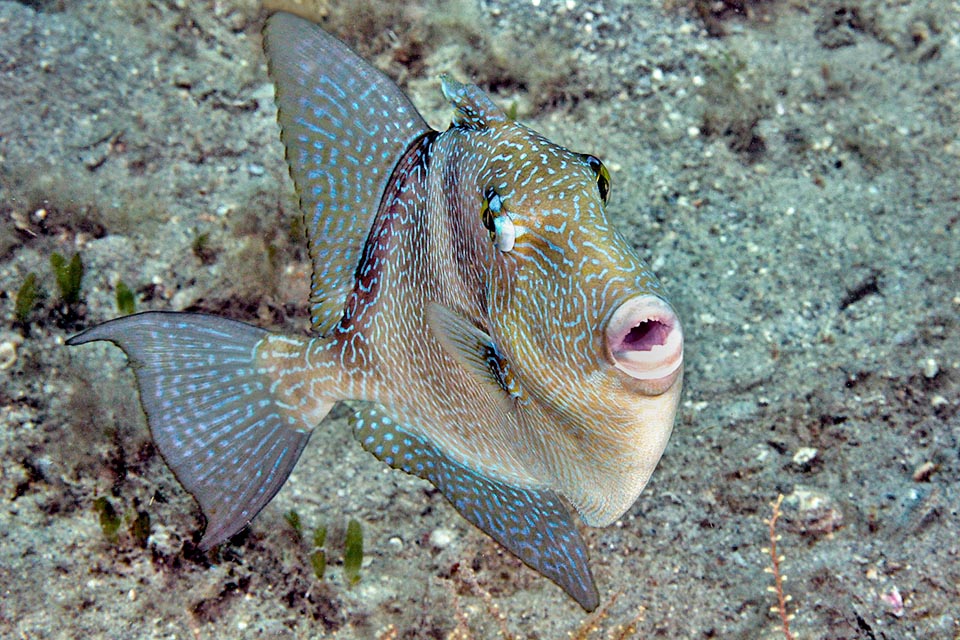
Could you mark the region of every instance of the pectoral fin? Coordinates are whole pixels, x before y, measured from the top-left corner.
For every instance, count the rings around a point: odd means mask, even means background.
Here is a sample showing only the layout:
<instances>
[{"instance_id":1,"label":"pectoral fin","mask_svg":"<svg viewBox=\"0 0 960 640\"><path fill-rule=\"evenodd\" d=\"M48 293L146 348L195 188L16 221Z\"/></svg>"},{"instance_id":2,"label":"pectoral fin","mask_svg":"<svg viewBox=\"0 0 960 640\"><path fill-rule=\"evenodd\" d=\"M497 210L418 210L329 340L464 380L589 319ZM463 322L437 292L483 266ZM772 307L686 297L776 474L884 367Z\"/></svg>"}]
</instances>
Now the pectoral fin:
<instances>
[{"instance_id":1,"label":"pectoral fin","mask_svg":"<svg viewBox=\"0 0 960 640\"><path fill-rule=\"evenodd\" d=\"M475 326L448 308L436 303L431 303L428 314L431 329L446 351L466 369L473 374L491 391L495 398L505 399L504 407L509 410L513 407L509 400L522 397L522 391L509 363L501 354L491 336Z\"/></svg>"},{"instance_id":2,"label":"pectoral fin","mask_svg":"<svg viewBox=\"0 0 960 640\"><path fill-rule=\"evenodd\" d=\"M489 535L528 565L560 586L587 611L597 608L599 598L588 564L586 548L568 513L556 494L550 490L515 487L480 474L452 460L424 437L385 414L381 407L372 406L356 413L354 434L365 448L392 467L427 480L439 489L447 499L466 519Z\"/></svg>"}]
</instances>

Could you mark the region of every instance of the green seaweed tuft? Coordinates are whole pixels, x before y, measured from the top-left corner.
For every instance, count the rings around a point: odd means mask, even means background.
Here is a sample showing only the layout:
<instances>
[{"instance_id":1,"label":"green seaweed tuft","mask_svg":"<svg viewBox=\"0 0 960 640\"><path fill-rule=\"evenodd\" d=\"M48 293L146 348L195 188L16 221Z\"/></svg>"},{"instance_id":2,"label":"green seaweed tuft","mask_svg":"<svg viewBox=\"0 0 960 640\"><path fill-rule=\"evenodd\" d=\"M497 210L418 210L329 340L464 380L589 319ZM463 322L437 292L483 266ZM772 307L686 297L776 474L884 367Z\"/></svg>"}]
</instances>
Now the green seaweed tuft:
<instances>
[{"instance_id":1,"label":"green seaweed tuft","mask_svg":"<svg viewBox=\"0 0 960 640\"><path fill-rule=\"evenodd\" d=\"M325 543L327 532L327 527L322 525L316 529L314 533L313 540L314 546L317 548L322 548Z\"/></svg>"},{"instance_id":2,"label":"green seaweed tuft","mask_svg":"<svg viewBox=\"0 0 960 640\"><path fill-rule=\"evenodd\" d=\"M698 92L704 105L700 130L705 136L720 138L726 141L727 147L747 163L758 162L766 151L767 145L758 125L767 115L773 106L761 70L748 66L747 62L734 51L725 51L704 60L705 82Z\"/></svg>"},{"instance_id":3,"label":"green seaweed tuft","mask_svg":"<svg viewBox=\"0 0 960 640\"><path fill-rule=\"evenodd\" d=\"M146 548L151 530L150 516L147 512L142 510L137 512L136 518L133 519L129 528L129 533L138 546L142 548Z\"/></svg>"},{"instance_id":4,"label":"green seaweed tuft","mask_svg":"<svg viewBox=\"0 0 960 640\"><path fill-rule=\"evenodd\" d=\"M124 315L130 315L135 313L135 296L131 289L122 281L118 281L115 288L116 302L116 307L119 314Z\"/></svg>"},{"instance_id":5,"label":"green seaweed tuft","mask_svg":"<svg viewBox=\"0 0 960 640\"><path fill-rule=\"evenodd\" d=\"M16 294L15 307L15 320L17 324L25 328L28 327L30 315L37 304L40 292L35 272L28 273Z\"/></svg>"},{"instance_id":6,"label":"green seaweed tuft","mask_svg":"<svg viewBox=\"0 0 960 640\"><path fill-rule=\"evenodd\" d=\"M303 529L301 520L298 513L295 510L291 510L284 515L284 518L290 526L295 534L298 541L303 538Z\"/></svg>"},{"instance_id":7,"label":"green seaweed tuft","mask_svg":"<svg viewBox=\"0 0 960 640\"><path fill-rule=\"evenodd\" d=\"M315 576L322 581L326 567L326 554L323 548L326 538L327 530L325 526L320 526L314 531L313 542L314 548L310 555L310 560Z\"/></svg>"},{"instance_id":8,"label":"green seaweed tuft","mask_svg":"<svg viewBox=\"0 0 960 640\"><path fill-rule=\"evenodd\" d=\"M288 237L290 241L295 247L307 241L306 225L303 218L302 214L298 214L290 217L290 220L288 230Z\"/></svg>"},{"instance_id":9,"label":"green seaweed tuft","mask_svg":"<svg viewBox=\"0 0 960 640\"><path fill-rule=\"evenodd\" d=\"M362 529L360 524L356 519L351 519L348 524L346 535L343 565L345 577L349 585L353 585L361 581L360 572L363 556L363 548Z\"/></svg>"},{"instance_id":10,"label":"green seaweed tuft","mask_svg":"<svg viewBox=\"0 0 960 640\"><path fill-rule=\"evenodd\" d=\"M116 544L119 538L118 534L122 521L107 497L102 496L94 500L93 505L94 511L98 513L101 529L105 538L112 544Z\"/></svg>"},{"instance_id":11,"label":"green seaweed tuft","mask_svg":"<svg viewBox=\"0 0 960 640\"><path fill-rule=\"evenodd\" d=\"M219 252L216 248L211 245L209 233L198 233L194 238L191 245L192 251L197 258L205 265L210 265L216 262L217 256Z\"/></svg>"},{"instance_id":12,"label":"green seaweed tuft","mask_svg":"<svg viewBox=\"0 0 960 640\"><path fill-rule=\"evenodd\" d=\"M324 550L318 549L310 554L310 561L315 575L318 580L323 580L326 568L326 555Z\"/></svg>"},{"instance_id":13,"label":"green seaweed tuft","mask_svg":"<svg viewBox=\"0 0 960 640\"><path fill-rule=\"evenodd\" d=\"M50 257L51 266L60 292L62 302L71 307L79 303L81 290L84 267L79 253L74 253L69 262L60 254L55 252Z\"/></svg>"}]
</instances>

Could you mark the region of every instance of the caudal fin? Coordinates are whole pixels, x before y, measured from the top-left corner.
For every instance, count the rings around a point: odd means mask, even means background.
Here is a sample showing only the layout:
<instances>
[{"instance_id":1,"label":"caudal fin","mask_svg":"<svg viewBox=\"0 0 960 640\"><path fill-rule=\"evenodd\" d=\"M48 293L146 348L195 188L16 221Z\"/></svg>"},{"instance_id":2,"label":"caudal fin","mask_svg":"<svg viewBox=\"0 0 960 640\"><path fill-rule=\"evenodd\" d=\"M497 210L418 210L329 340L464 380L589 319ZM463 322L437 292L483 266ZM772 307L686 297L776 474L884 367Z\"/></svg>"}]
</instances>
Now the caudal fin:
<instances>
[{"instance_id":1,"label":"caudal fin","mask_svg":"<svg viewBox=\"0 0 960 640\"><path fill-rule=\"evenodd\" d=\"M271 383L253 363L257 345L269 335L267 331L243 323L200 314L149 312L116 319L82 332L66 341L71 346L104 339L114 343L126 352L137 379L142 403L156 446L184 488L196 498L208 522L200 546L205 550L230 538L247 525L281 488L305 447L313 424L271 395Z\"/></svg>"}]
</instances>

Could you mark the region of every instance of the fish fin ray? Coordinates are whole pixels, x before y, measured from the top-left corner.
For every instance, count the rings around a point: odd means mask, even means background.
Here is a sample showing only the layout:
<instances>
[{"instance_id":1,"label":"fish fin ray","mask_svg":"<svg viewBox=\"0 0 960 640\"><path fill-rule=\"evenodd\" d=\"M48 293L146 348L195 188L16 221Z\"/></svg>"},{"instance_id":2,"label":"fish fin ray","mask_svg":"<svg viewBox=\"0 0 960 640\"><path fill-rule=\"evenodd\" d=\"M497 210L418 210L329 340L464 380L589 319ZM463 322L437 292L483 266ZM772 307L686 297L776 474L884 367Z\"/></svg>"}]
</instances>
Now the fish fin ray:
<instances>
[{"instance_id":1,"label":"fish fin ray","mask_svg":"<svg viewBox=\"0 0 960 640\"><path fill-rule=\"evenodd\" d=\"M155 444L183 487L196 499L206 519L206 528L200 545L204 550L220 544L242 530L281 488L296 463L311 434L300 422L301 417L275 403L264 377L256 371L253 358L256 347L269 333L245 323L199 314L159 312L145 312L106 322L72 337L66 344L73 346L103 339L114 343L126 353L136 376L142 404Z\"/></svg>"},{"instance_id":2,"label":"fish fin ray","mask_svg":"<svg viewBox=\"0 0 960 640\"><path fill-rule=\"evenodd\" d=\"M512 486L472 470L448 457L426 438L388 416L380 406L371 405L358 412L354 418L354 435L366 449L391 466L431 482L466 519L485 532L530 567L552 580L589 612L598 606L599 598L589 567L586 547L569 514L556 493L546 489L529 489Z\"/></svg>"},{"instance_id":3,"label":"fish fin ray","mask_svg":"<svg viewBox=\"0 0 960 640\"><path fill-rule=\"evenodd\" d=\"M432 331L447 353L482 382L495 399L500 400L503 409L510 412L514 407L512 399L522 395L519 385L509 371L509 365L500 353L492 337L450 309L437 303L430 303L428 310L428 320Z\"/></svg>"},{"instance_id":4,"label":"fish fin ray","mask_svg":"<svg viewBox=\"0 0 960 640\"><path fill-rule=\"evenodd\" d=\"M388 77L355 54L347 46L312 23L288 13L278 12L269 18L263 32L269 72L275 84L281 135L304 217L310 255L313 263L310 303L312 329L324 336L338 323L353 285L361 253L395 166L417 139L432 131L408 99Z\"/></svg>"},{"instance_id":5,"label":"fish fin ray","mask_svg":"<svg viewBox=\"0 0 960 640\"><path fill-rule=\"evenodd\" d=\"M483 130L495 124L503 124L509 122L506 114L492 101L488 95L475 85L461 83L446 75L441 75L441 88L444 96L454 108L453 126L468 129Z\"/></svg>"}]
</instances>

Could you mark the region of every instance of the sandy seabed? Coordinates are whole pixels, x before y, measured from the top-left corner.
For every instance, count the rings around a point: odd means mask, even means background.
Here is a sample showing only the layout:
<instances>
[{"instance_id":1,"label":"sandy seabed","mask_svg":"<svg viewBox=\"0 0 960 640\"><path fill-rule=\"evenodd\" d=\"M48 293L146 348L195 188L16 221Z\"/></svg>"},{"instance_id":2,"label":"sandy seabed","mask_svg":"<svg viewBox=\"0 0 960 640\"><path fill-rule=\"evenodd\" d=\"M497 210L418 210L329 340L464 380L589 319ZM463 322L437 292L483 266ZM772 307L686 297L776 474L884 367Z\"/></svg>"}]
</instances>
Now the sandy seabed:
<instances>
[{"instance_id":1,"label":"sandy seabed","mask_svg":"<svg viewBox=\"0 0 960 640\"><path fill-rule=\"evenodd\" d=\"M673 437L651 483L622 521L607 529L582 529L606 608L597 638L633 623L638 638L783 638L767 571L771 501L785 495L777 529L795 638L960 638L960 213L960 5L948 1L716 2L495 2L273 2L314 15L398 80L434 127L450 121L436 78L444 70L479 82L519 119L558 143L602 157L612 172L611 218L659 274L683 320L687 342L684 396ZM286 331L305 331L309 263L301 242L259 36L266 10L251 2L0 1L0 636L12 638L496 638L565 638L581 629L584 613L552 583L529 570L461 518L431 485L388 469L353 442L342 409L320 426L288 484L246 532L211 557L196 550L203 518L152 447L125 358L109 345L68 350L62 342L76 330L117 315L118 282L133 290L136 308L202 310ZM49 261L53 253L82 256L81 302L65 309ZM363 524L365 557L359 584L348 586L342 566L344 532L350 518ZM42 291L23 328L14 310L17 292L32 271ZM312 569L313 531L327 527L325 578ZM296 510L302 534L289 523Z\"/></svg>"}]
</instances>

